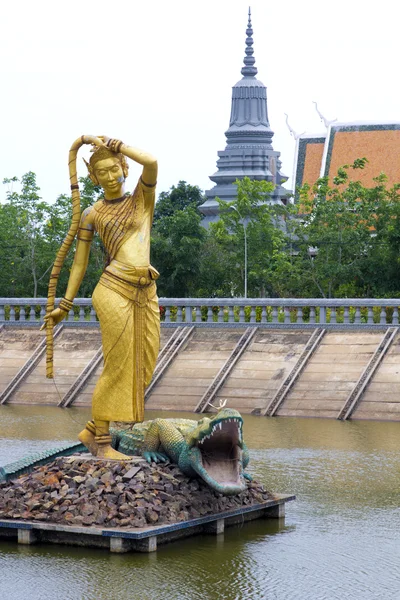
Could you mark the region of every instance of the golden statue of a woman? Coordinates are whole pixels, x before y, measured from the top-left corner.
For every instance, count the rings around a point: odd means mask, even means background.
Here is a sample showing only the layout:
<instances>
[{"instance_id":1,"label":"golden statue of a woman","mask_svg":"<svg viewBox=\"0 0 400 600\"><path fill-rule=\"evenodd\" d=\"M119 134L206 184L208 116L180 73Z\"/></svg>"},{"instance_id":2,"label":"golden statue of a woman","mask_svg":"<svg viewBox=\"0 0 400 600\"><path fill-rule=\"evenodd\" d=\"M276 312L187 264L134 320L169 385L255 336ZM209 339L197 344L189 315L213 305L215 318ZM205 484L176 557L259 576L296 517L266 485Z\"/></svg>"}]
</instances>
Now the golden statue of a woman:
<instances>
[{"instance_id":1,"label":"golden statue of a woman","mask_svg":"<svg viewBox=\"0 0 400 600\"><path fill-rule=\"evenodd\" d=\"M70 152L70 172L73 206L73 217L70 231L59 252L50 278L48 307L45 319L48 335L47 377L52 377L52 327L67 316L82 281L87 267L91 242L96 231L99 235L109 256L109 263L104 270L92 296L93 304L100 322L104 362L104 368L95 388L92 401L92 419L79 435L79 439L95 455L102 458L120 459L129 458L111 448L110 421L139 422L144 419L144 390L151 380L159 349L159 310L155 281L159 274L150 264L150 233L154 211L157 162L153 156L105 136L81 136L72 146ZM91 181L103 188L104 198L80 213L79 190L76 171L76 155L81 144L93 144L94 150L87 165ZM58 307L54 308L55 288L63 260L77 232L77 246L66 292ZM125 194L125 180L129 171L126 156L143 166L142 174L133 193Z\"/></svg>"}]
</instances>

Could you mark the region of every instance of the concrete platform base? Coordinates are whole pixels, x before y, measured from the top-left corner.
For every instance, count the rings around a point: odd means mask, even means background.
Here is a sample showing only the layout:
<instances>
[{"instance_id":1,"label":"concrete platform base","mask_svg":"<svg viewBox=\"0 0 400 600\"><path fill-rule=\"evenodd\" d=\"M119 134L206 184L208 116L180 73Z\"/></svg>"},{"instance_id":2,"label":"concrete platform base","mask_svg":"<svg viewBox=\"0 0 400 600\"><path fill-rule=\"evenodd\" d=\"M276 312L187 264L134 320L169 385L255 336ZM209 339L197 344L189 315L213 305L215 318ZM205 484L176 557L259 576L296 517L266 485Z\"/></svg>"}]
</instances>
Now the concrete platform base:
<instances>
[{"instance_id":1,"label":"concrete platform base","mask_svg":"<svg viewBox=\"0 0 400 600\"><path fill-rule=\"evenodd\" d=\"M23 521L19 520L0 520L0 539L16 539L19 544L31 544L43 542L70 545L85 546L105 548L114 553L122 553L133 551L149 553L156 551L158 546L178 539L204 533L218 535L224 532L225 527L240 525L247 521L262 518L284 519L285 513L285 503L294 500L296 496L286 495L275 495L274 498L260 504L253 505L200 518L167 525L141 528L111 528L62 526L58 524Z\"/></svg>"}]
</instances>

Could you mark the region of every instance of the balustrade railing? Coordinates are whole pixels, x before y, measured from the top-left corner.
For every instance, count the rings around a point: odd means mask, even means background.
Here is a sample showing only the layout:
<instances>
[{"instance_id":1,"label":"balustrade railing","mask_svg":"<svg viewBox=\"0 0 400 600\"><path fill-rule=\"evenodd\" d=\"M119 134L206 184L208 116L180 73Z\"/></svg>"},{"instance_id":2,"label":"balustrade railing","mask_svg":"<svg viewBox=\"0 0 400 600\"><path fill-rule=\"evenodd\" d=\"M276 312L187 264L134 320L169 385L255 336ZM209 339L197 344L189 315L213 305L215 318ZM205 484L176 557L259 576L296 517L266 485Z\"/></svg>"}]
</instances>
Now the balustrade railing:
<instances>
[{"instance_id":1,"label":"balustrade railing","mask_svg":"<svg viewBox=\"0 0 400 600\"><path fill-rule=\"evenodd\" d=\"M223 326L234 327L242 324L257 325L267 327L309 327L314 326L343 327L383 326L387 325L398 326L400 299L305 299L267 298L259 299L227 298L223 299L187 298L159 298L161 322L166 326L173 326L190 323L202 326ZM33 325L42 323L46 310L46 298L0 298L0 324ZM91 298L76 298L72 309L64 322L68 325L93 325L98 322Z\"/></svg>"}]
</instances>

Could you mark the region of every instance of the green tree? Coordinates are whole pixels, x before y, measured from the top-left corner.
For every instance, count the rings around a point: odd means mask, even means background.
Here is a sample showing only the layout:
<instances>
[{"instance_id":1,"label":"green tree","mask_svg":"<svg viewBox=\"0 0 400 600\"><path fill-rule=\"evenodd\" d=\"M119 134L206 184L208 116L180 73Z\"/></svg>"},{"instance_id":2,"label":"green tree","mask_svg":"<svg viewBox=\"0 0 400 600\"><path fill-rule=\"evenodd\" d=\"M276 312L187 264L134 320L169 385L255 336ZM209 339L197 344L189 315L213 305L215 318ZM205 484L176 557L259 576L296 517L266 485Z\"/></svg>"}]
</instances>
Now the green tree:
<instances>
[{"instance_id":1,"label":"green tree","mask_svg":"<svg viewBox=\"0 0 400 600\"><path fill-rule=\"evenodd\" d=\"M400 293L400 183L387 188L387 177L382 174L374 180L376 184L373 192L376 198L375 203L375 221L372 233L372 241L368 256L368 260L363 264L362 279L365 283L365 291L367 295L378 297L382 296L391 297L398 297Z\"/></svg>"},{"instance_id":2,"label":"green tree","mask_svg":"<svg viewBox=\"0 0 400 600\"><path fill-rule=\"evenodd\" d=\"M177 186L172 186L168 192L161 192L156 203L153 222L156 227L158 222L161 218L172 216L177 211L185 210L190 207L194 208L196 210L205 200L202 190L197 186L193 186L183 181L179 181Z\"/></svg>"},{"instance_id":3,"label":"green tree","mask_svg":"<svg viewBox=\"0 0 400 600\"><path fill-rule=\"evenodd\" d=\"M291 261L292 281L301 281L301 296L321 296L325 298L344 295L363 295L370 286L369 278L371 274L368 265L372 254L377 252L380 241L376 235L377 217L384 208L388 198L388 192L384 183L384 175L375 180L376 185L370 188L365 187L358 181L349 181L348 169L363 169L367 160L363 158L339 169L331 184L327 177L318 179L314 186L304 185L299 191L299 200L294 209L294 218L290 219L292 257Z\"/></svg>"},{"instance_id":4,"label":"green tree","mask_svg":"<svg viewBox=\"0 0 400 600\"><path fill-rule=\"evenodd\" d=\"M36 182L36 175L31 171L22 176L20 180L16 177L4 179L3 183L7 186L5 203L0 206L0 295L5 296L35 297L47 295L48 278L58 250L70 226L72 211L71 197L60 195L54 204L47 204L39 195L40 189ZM81 287L81 295L90 295L104 267L105 254L100 240L96 235L92 245L90 260L86 275ZM93 185L89 178L80 178L82 209L92 204L98 199L101 189ZM58 289L62 291L66 286L74 254L74 244L68 255L60 277Z\"/></svg>"},{"instance_id":5,"label":"green tree","mask_svg":"<svg viewBox=\"0 0 400 600\"><path fill-rule=\"evenodd\" d=\"M20 276L20 254L25 246L25 242L21 235L22 231L18 224L18 211L16 207L8 203L0 205L0 296L18 296L23 295L24 289L23 280Z\"/></svg>"},{"instance_id":6,"label":"green tree","mask_svg":"<svg viewBox=\"0 0 400 600\"><path fill-rule=\"evenodd\" d=\"M222 289L230 288L230 295L243 295L245 287L245 251L247 247L247 279L249 296L258 296L275 295L275 273L277 266L277 262L284 260L285 234L284 214L279 206L269 204L270 195L274 188L272 183L265 181L255 181L246 177L242 180L237 180L237 197L234 201L228 202L218 199L220 210L220 217L219 221L210 225L210 233L219 247L220 259L225 266L225 280L222 285Z\"/></svg>"},{"instance_id":7,"label":"green tree","mask_svg":"<svg viewBox=\"0 0 400 600\"><path fill-rule=\"evenodd\" d=\"M159 295L173 297L187 297L195 293L200 270L201 254L206 233L201 224L201 216L195 207L190 206L183 210L175 210L173 214L159 218L153 230L151 247L152 261L161 274L158 284Z\"/></svg>"},{"instance_id":8,"label":"green tree","mask_svg":"<svg viewBox=\"0 0 400 600\"><path fill-rule=\"evenodd\" d=\"M10 186L6 193L7 201L9 205L4 214L14 214L16 221L17 234L13 239L15 247L12 263L18 280L14 276L11 280L13 290L17 293L25 292L30 296L37 297L39 287L50 269L53 250L47 236L47 223L50 218L52 210L50 206L43 201L39 195L40 189L36 182L36 175L31 171L22 176L21 181L16 177L5 179L3 183ZM13 189L13 184L20 184L21 189L19 193ZM12 230L6 230L10 240Z\"/></svg>"}]
</instances>

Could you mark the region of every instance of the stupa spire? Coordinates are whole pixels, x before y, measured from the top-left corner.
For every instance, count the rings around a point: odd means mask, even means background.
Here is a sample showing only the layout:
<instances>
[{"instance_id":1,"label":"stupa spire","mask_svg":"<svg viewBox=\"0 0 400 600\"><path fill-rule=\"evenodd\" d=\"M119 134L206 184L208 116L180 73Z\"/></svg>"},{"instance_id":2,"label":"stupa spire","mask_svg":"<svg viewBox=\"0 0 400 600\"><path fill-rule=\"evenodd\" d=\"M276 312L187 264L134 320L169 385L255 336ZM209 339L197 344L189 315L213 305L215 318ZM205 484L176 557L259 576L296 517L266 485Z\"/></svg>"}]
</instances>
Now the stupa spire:
<instances>
[{"instance_id":1,"label":"stupa spire","mask_svg":"<svg viewBox=\"0 0 400 600\"><path fill-rule=\"evenodd\" d=\"M248 22L246 32L246 45L244 61L244 66L241 70L242 75L245 76L255 77L258 71L255 66L255 62L253 44L253 32L251 20L251 9L249 6L248 18Z\"/></svg>"},{"instance_id":2,"label":"stupa spire","mask_svg":"<svg viewBox=\"0 0 400 600\"><path fill-rule=\"evenodd\" d=\"M258 70L255 66L255 62L253 46L253 32L251 20L251 11L249 7L246 35L246 47L244 61L244 65L241 70L242 78L232 87L232 98L229 128L225 133L227 141L225 149L218 152L217 171L209 177L215 184L213 188L206 191L207 199L200 209L205 216L205 223L215 222L219 217L219 204L217 198L230 202L237 197L237 191L236 180L241 180L246 176L253 180L262 181L271 181L276 186L270 200L274 203L280 203L287 200L288 192L282 185L288 178L281 172L280 154L272 148L273 132L269 124L267 106L267 91L265 85L256 77Z\"/></svg>"}]
</instances>

